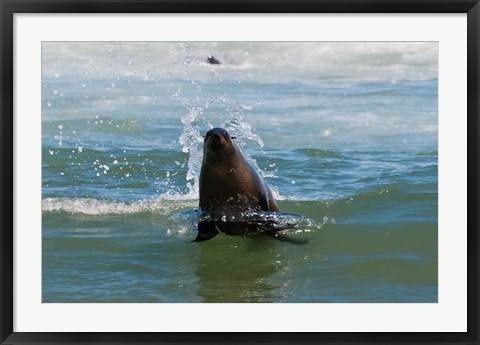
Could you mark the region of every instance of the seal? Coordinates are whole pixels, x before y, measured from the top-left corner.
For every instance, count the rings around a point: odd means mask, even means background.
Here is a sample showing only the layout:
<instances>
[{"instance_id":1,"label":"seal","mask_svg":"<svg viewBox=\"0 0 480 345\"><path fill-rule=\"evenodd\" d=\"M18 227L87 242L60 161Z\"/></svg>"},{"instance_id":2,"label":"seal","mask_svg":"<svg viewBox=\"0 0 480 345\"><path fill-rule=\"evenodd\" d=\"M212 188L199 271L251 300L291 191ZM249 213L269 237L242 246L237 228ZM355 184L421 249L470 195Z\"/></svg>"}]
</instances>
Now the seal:
<instances>
[{"instance_id":1,"label":"seal","mask_svg":"<svg viewBox=\"0 0 480 345\"><path fill-rule=\"evenodd\" d=\"M256 170L244 157L239 147L227 131L222 128L213 128L204 135L203 156L199 182L199 208L206 215L220 215L224 219L229 214L240 214L247 211L257 211L278 212L278 207L270 189L263 179ZM284 226L278 224L271 220L264 220L260 218L236 221L230 219L226 221L214 216L211 220L201 220L198 225L198 237L193 241L204 241L212 238L220 232L231 235L246 235L258 233L263 233L280 240L298 244L306 243L305 241L290 238L278 232L292 226L288 225Z\"/></svg>"},{"instance_id":2,"label":"seal","mask_svg":"<svg viewBox=\"0 0 480 345\"><path fill-rule=\"evenodd\" d=\"M221 64L219 60L218 60L212 55L208 55L207 60L208 63L211 64Z\"/></svg>"}]
</instances>

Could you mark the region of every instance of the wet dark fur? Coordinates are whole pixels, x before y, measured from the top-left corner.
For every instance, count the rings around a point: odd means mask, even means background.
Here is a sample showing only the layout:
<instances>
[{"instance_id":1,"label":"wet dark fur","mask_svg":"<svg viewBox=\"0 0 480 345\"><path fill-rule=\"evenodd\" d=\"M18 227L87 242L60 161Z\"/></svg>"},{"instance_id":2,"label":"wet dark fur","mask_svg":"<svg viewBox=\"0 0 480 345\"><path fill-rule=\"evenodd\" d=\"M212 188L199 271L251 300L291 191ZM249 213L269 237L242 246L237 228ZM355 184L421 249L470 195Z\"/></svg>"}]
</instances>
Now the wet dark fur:
<instances>
[{"instance_id":1,"label":"wet dark fur","mask_svg":"<svg viewBox=\"0 0 480 345\"><path fill-rule=\"evenodd\" d=\"M237 212L252 210L276 212L278 208L270 189L256 170L244 157L241 151L227 131L221 128L214 128L207 132L204 139L204 152L200 176L200 195L199 206L204 213L233 210ZM198 235L195 241L204 241L212 238L219 233L244 236L259 233L263 233L280 240L298 244L307 242L302 240L295 240L277 232L283 229L271 221L260 221L242 222L214 220L216 221L201 221L198 225Z\"/></svg>"}]
</instances>

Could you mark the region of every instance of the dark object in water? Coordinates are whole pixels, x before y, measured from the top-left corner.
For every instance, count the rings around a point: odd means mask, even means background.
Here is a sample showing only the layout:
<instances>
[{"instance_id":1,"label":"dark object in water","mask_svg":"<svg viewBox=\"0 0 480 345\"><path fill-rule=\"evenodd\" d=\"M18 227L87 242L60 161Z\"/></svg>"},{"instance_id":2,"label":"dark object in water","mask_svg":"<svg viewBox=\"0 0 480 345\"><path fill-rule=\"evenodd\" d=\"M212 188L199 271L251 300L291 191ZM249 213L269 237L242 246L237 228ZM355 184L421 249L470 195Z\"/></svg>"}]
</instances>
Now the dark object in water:
<instances>
[{"instance_id":1,"label":"dark object in water","mask_svg":"<svg viewBox=\"0 0 480 345\"><path fill-rule=\"evenodd\" d=\"M226 215L241 212L256 211L277 212L278 208L270 189L256 170L244 157L240 149L226 130L219 128L215 128L208 131L204 138L203 159L200 173L199 204L201 211L205 214L222 214ZM277 232L295 226L295 224L279 224L272 219L228 220L219 217L199 221L198 228L198 235L195 241L204 241L212 238L219 233L224 233L230 235L246 235L262 233L279 240L297 244L303 244L309 241L292 239Z\"/></svg>"},{"instance_id":2,"label":"dark object in water","mask_svg":"<svg viewBox=\"0 0 480 345\"><path fill-rule=\"evenodd\" d=\"M207 62L211 64L220 64L220 61L215 58L214 56L210 55L209 55L207 59Z\"/></svg>"}]
</instances>

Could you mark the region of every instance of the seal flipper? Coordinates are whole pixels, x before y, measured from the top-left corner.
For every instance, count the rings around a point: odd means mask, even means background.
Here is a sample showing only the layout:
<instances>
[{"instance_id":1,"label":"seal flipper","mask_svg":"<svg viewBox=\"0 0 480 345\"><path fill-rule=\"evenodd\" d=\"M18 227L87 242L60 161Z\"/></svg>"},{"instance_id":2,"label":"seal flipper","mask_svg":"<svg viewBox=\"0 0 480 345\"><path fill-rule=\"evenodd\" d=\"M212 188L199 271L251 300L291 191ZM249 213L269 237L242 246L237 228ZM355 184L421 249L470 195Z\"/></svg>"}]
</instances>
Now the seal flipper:
<instances>
[{"instance_id":1,"label":"seal flipper","mask_svg":"<svg viewBox=\"0 0 480 345\"><path fill-rule=\"evenodd\" d=\"M199 242L208 240L214 237L218 232L215 222L211 222L203 221L198 224L198 234L195 240L191 241L194 242Z\"/></svg>"},{"instance_id":2,"label":"seal flipper","mask_svg":"<svg viewBox=\"0 0 480 345\"><path fill-rule=\"evenodd\" d=\"M294 244L300 245L309 243L310 241L306 239L297 239L291 238L285 235L278 232L269 232L265 231L265 234L278 240Z\"/></svg>"}]
</instances>

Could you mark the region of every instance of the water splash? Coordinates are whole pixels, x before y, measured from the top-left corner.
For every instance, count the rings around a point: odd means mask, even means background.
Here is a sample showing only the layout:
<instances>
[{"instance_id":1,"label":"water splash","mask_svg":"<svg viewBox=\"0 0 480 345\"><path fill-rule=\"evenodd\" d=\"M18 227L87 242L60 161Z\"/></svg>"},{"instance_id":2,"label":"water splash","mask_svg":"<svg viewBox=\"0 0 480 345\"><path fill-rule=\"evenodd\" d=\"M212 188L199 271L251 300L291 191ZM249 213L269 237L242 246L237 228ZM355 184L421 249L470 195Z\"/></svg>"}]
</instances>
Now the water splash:
<instances>
[{"instance_id":1,"label":"water splash","mask_svg":"<svg viewBox=\"0 0 480 345\"><path fill-rule=\"evenodd\" d=\"M242 104L232 107L228 106L229 102L228 98L224 96L220 96L212 101L205 102L202 106L193 106L184 99L182 103L189 113L181 117L181 121L184 126L183 131L178 140L182 147L182 152L189 154L187 164L188 168L187 177L187 186L191 195L198 194L199 190L199 177L203 154L203 132L216 126L212 125L205 114L211 104L216 103L223 103L226 107L225 111L229 115L223 124L219 125L229 131L232 135L238 137L237 143L241 148L245 147L248 141L254 141L261 149L265 146L261 137L253 132L252 125L242 119L242 109L254 109ZM274 177L273 174L263 172L258 166L256 160L251 157L244 151L247 160L265 177ZM197 98L193 102L198 103Z\"/></svg>"},{"instance_id":2,"label":"water splash","mask_svg":"<svg viewBox=\"0 0 480 345\"><path fill-rule=\"evenodd\" d=\"M243 119L243 112L253 110L261 104L259 102L255 105L237 103L232 106L226 108L226 112L228 113L228 117L223 126L238 138L236 142L241 148L246 158L262 176L264 178L275 178L277 177L273 171L266 171L260 168L256 160L252 157L244 150L249 142L252 142L259 147L261 153L265 155L266 153L263 149L265 145L263 140L259 135L255 133L252 125ZM280 198L278 191L273 192Z\"/></svg>"},{"instance_id":3,"label":"water splash","mask_svg":"<svg viewBox=\"0 0 480 345\"><path fill-rule=\"evenodd\" d=\"M202 146L203 139L201 135L199 126L194 124L202 113L202 109L191 109L187 115L181 118L181 120L184 125L184 129L182 133L179 137L179 142L182 146L182 152L189 154L187 163L188 169L186 180L191 182L187 182L187 186L189 189L189 195L197 195L199 191L199 177L202 158L203 155Z\"/></svg>"},{"instance_id":4,"label":"water splash","mask_svg":"<svg viewBox=\"0 0 480 345\"><path fill-rule=\"evenodd\" d=\"M252 126L244 120L242 115L244 110L253 110L256 106L238 103L233 106L227 107L226 112L228 113L228 117L223 126L230 132L239 137L239 142L241 147L245 146L245 139L257 142L261 149L264 147L264 143L260 136L254 133Z\"/></svg>"},{"instance_id":5,"label":"water splash","mask_svg":"<svg viewBox=\"0 0 480 345\"><path fill-rule=\"evenodd\" d=\"M256 210L240 211L236 210L232 211L224 210L214 213L205 213L197 209L180 212L172 215L169 219L177 223L179 227L184 228L189 227L196 230L198 223L204 221L227 222L253 223L257 224L261 227L267 225L269 229L277 228L279 230L291 230L296 233L303 232L309 232L320 229L326 224L331 224L335 223L335 219L325 216L320 222L302 215L290 213L260 211Z\"/></svg>"},{"instance_id":6,"label":"water splash","mask_svg":"<svg viewBox=\"0 0 480 345\"><path fill-rule=\"evenodd\" d=\"M255 106L236 102L232 104L227 94L220 95L214 99L205 101L202 92L202 88L198 81L190 78L190 70L196 66L192 66L192 59L188 54L189 46L182 42L179 46L181 56L176 59L178 64L183 68L184 82L184 88L177 88L172 97L179 99L187 113L180 118L183 125L183 131L179 137L178 141L182 146L182 152L188 154L187 163L188 171L186 175L187 185L189 191L188 195L197 195L199 191L199 177L203 154L203 138L202 133L214 127L223 127L235 136L239 137L238 144L242 147L246 145L246 141L254 141L261 149L265 146L260 136L254 133L252 126L248 122L244 121L242 115L245 110L253 110ZM220 124L212 124L213 111L209 108L213 104L223 106L227 116L224 122ZM256 161L247 155L247 159L260 171ZM216 70L210 70L216 79L222 82Z\"/></svg>"},{"instance_id":7,"label":"water splash","mask_svg":"<svg viewBox=\"0 0 480 345\"><path fill-rule=\"evenodd\" d=\"M183 71L184 77L184 88L177 87L175 93L171 96L180 100L187 113L180 117L180 120L183 125L183 130L178 139L179 144L182 145L182 152L189 155L186 158L188 170L186 175L187 185L189 190L188 195L193 196L197 195L199 190L199 177L202 155L201 144L203 140L200 132L201 122L205 106L200 105L202 88L197 81L193 80L189 77L192 59L188 54L189 46L185 43L179 43L180 53L180 59L178 56L178 51L175 64L180 65ZM169 79L173 76L169 71ZM170 52L175 55L175 49Z\"/></svg>"}]
</instances>

